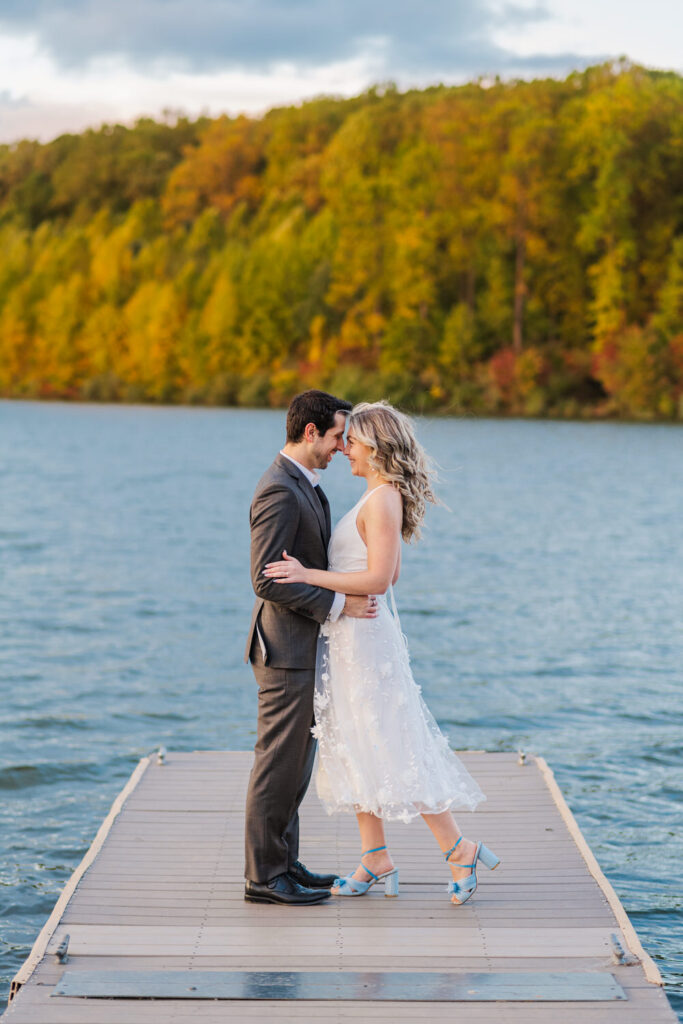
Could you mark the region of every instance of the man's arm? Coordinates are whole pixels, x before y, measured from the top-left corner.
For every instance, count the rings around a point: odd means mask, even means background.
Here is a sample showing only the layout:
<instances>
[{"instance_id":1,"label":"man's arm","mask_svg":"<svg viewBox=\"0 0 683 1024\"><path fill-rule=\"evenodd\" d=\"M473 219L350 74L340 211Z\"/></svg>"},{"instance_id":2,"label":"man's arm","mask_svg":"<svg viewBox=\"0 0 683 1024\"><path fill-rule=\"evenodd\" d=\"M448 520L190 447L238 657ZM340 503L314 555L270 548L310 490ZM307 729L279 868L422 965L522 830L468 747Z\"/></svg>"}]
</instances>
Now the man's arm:
<instances>
[{"instance_id":1,"label":"man's arm","mask_svg":"<svg viewBox=\"0 0 683 1024\"><path fill-rule=\"evenodd\" d=\"M296 496L287 486L273 485L260 493L253 503L251 513L251 575L253 588L258 597L290 609L322 624L326 620L334 601L334 591L302 583L284 587L262 575L267 562L281 559L283 550L289 550L294 546L300 518L300 510Z\"/></svg>"},{"instance_id":2,"label":"man's arm","mask_svg":"<svg viewBox=\"0 0 683 1024\"><path fill-rule=\"evenodd\" d=\"M340 615L343 613L346 601L346 595L338 593L335 593L333 603L328 616L328 620L331 622L336 622Z\"/></svg>"}]
</instances>

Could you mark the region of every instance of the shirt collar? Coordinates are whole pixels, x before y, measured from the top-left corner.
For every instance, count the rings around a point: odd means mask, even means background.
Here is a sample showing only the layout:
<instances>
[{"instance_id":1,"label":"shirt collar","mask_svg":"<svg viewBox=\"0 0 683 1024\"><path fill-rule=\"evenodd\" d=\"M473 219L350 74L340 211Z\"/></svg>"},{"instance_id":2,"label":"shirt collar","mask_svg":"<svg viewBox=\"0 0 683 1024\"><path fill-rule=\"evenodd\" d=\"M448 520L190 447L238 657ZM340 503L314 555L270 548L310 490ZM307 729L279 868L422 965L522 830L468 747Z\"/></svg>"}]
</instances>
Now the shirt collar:
<instances>
[{"instance_id":1,"label":"shirt collar","mask_svg":"<svg viewBox=\"0 0 683 1024\"><path fill-rule=\"evenodd\" d=\"M314 488L318 485L320 480L320 475L314 470L309 469L293 458L282 450L280 453L282 455L299 468Z\"/></svg>"}]
</instances>

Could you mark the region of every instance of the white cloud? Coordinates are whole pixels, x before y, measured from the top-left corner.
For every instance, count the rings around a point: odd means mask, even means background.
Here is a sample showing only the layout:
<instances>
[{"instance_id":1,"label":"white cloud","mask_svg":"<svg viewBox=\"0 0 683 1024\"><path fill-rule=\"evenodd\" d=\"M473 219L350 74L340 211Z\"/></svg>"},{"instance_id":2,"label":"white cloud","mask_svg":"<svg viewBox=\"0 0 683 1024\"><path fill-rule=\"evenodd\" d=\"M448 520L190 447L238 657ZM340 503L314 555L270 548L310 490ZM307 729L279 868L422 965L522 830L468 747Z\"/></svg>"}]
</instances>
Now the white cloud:
<instances>
[{"instance_id":1,"label":"white cloud","mask_svg":"<svg viewBox=\"0 0 683 1024\"><path fill-rule=\"evenodd\" d=\"M546 0L551 17L544 21L537 21L519 30L503 25L495 31L495 40L500 46L512 49L520 54L571 52L584 55L602 53L610 57L628 56L634 62L654 67L683 71L683 4L672 4L670 0L650 0L644 5L641 0L570 0Z\"/></svg>"},{"instance_id":2,"label":"white cloud","mask_svg":"<svg viewBox=\"0 0 683 1024\"><path fill-rule=\"evenodd\" d=\"M178 110L192 115L248 112L259 113L272 106L297 102L306 97L324 93L353 95L382 77L384 72L382 47L375 43L359 56L325 66L300 69L293 63L278 62L267 72L223 71L195 73L173 69L158 61L146 70L133 67L121 58L96 58L84 68L59 68L34 37L7 39L0 39L0 66L3 70L0 97L0 141L12 141L21 137L34 137L47 140L63 132L76 131L104 122L129 121L146 114L157 116L165 109Z\"/></svg>"},{"instance_id":3,"label":"white cloud","mask_svg":"<svg viewBox=\"0 0 683 1024\"><path fill-rule=\"evenodd\" d=\"M0 85L0 142L31 136L43 139L107 122L126 121L172 108L190 115L253 112L323 94L354 95L374 82L393 79L402 87L427 85L437 81L460 82L478 74L565 74L573 68L621 54L651 66L682 68L679 41L683 36L683 4L672 8L669 0L649 0L646 13L638 0L452 0L445 6L441 0L392 0L391 6L362 0L253 0L124 0L108 8L98 0L2 0L0 11Z\"/></svg>"},{"instance_id":4,"label":"white cloud","mask_svg":"<svg viewBox=\"0 0 683 1024\"><path fill-rule=\"evenodd\" d=\"M230 68L263 72L275 62L286 61L312 67L345 61L363 52L366 38L385 38L392 66L410 72L455 65L471 73L481 60L503 62L507 58L490 41L495 23L513 28L541 22L548 16L541 0L530 3L511 0L420 0L327 0L120 0L108 4L98 0L1 0L0 26L12 35L33 31L61 67L86 66L94 57L123 55L133 64L145 66L160 58L194 71Z\"/></svg>"}]
</instances>

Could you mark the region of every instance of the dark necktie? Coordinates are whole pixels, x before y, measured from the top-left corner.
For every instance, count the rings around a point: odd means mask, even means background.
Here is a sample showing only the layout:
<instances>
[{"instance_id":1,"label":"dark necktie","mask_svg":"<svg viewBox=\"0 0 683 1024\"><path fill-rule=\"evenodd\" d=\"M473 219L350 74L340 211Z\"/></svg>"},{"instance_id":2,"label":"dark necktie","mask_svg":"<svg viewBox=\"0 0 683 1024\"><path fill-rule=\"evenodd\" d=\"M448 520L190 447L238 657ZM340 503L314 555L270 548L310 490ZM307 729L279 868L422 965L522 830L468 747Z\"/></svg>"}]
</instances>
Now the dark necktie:
<instances>
[{"instance_id":1,"label":"dark necktie","mask_svg":"<svg viewBox=\"0 0 683 1024\"><path fill-rule=\"evenodd\" d=\"M329 535L331 531L331 523L329 502L325 494L320 485L316 485L314 490L319 500L323 510L327 534Z\"/></svg>"}]
</instances>

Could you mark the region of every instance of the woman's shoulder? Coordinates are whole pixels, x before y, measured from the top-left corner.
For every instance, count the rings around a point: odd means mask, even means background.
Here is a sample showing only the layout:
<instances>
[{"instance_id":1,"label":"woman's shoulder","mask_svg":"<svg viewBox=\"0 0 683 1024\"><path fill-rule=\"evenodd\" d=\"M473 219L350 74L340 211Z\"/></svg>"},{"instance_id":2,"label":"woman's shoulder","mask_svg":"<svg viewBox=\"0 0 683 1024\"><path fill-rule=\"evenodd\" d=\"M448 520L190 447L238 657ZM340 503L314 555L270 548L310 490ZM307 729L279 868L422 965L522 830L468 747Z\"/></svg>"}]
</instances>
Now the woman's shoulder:
<instances>
[{"instance_id":1,"label":"woman's shoulder","mask_svg":"<svg viewBox=\"0 0 683 1024\"><path fill-rule=\"evenodd\" d=\"M378 486L369 492L362 508L360 512L366 512L372 515L375 512L381 514L396 511L401 509L403 500L399 490L392 484L387 484Z\"/></svg>"}]
</instances>

